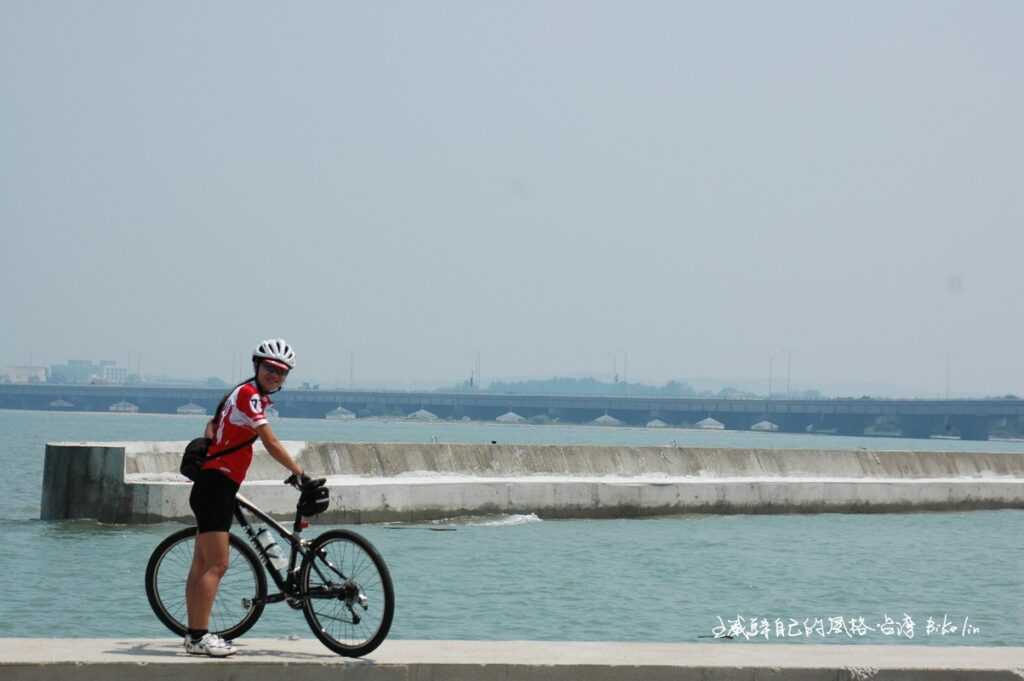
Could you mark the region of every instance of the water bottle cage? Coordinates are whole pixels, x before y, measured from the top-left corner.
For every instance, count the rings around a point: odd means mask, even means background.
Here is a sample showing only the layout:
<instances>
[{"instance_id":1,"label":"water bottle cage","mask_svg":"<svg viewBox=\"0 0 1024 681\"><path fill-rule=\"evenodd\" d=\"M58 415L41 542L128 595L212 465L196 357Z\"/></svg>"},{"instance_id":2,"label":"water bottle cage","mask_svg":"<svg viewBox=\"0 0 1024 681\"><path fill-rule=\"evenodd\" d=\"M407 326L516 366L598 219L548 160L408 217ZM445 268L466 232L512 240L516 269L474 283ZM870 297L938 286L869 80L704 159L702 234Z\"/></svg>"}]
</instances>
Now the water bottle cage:
<instances>
[{"instance_id":1,"label":"water bottle cage","mask_svg":"<svg viewBox=\"0 0 1024 681\"><path fill-rule=\"evenodd\" d=\"M284 572L287 565L287 560L284 556L280 546L274 538L270 531L264 527L252 535L263 563L267 569L272 569ZM275 560L283 564L280 567L275 564Z\"/></svg>"}]
</instances>

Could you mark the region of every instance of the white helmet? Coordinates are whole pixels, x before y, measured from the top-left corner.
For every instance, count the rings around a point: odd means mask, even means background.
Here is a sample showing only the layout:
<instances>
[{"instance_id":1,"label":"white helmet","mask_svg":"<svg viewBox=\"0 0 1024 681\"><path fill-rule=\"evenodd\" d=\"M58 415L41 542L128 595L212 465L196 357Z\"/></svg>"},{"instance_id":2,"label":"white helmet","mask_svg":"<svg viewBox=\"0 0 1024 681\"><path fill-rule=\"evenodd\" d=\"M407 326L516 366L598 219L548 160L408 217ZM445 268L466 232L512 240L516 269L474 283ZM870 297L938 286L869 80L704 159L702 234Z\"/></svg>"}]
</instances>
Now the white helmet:
<instances>
[{"instance_id":1,"label":"white helmet","mask_svg":"<svg viewBox=\"0 0 1024 681\"><path fill-rule=\"evenodd\" d=\"M255 362L262 360L267 360L290 370L295 368L295 354L293 350L284 339L278 338L276 339L268 339L261 342L253 352L252 359Z\"/></svg>"}]
</instances>

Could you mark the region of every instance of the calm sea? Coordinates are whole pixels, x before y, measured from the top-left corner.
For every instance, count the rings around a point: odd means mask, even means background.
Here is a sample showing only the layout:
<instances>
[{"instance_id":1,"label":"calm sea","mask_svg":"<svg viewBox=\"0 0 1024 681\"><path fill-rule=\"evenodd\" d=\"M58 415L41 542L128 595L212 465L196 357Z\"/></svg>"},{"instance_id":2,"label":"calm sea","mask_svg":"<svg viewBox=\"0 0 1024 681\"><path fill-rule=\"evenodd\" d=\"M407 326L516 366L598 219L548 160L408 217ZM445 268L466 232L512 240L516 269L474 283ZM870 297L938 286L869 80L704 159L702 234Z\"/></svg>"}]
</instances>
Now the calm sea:
<instances>
[{"instance_id":1,"label":"calm sea","mask_svg":"<svg viewBox=\"0 0 1024 681\"><path fill-rule=\"evenodd\" d=\"M545 521L529 516L458 519L437 525L359 526L384 554L395 579L398 603L393 638L698 641L731 630L739 641L953 645L1024 645L1024 510L961 513L769 516L687 516L637 520ZM170 635L150 612L143 589L143 573L151 548L179 525L111 526L88 521L44 522L38 520L44 442L73 440L190 439L202 428L202 417L0 411L0 528L5 546L0 555L0 636L155 637ZM273 425L281 438L303 440L649 444L740 447L856 448L1024 453L1024 443L974 442L618 428L280 419ZM301 614L282 604L270 606L250 635L311 637Z\"/></svg>"}]
</instances>

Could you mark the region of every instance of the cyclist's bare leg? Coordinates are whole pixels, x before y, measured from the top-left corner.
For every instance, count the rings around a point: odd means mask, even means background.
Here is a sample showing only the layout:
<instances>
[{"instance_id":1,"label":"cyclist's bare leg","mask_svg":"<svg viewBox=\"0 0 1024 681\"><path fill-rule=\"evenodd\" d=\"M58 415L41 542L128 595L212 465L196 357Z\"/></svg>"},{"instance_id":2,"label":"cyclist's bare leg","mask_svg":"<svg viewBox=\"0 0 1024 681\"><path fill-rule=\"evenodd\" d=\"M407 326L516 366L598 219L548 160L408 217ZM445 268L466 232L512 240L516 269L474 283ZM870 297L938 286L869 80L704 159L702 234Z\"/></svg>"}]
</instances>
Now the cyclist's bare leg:
<instances>
[{"instance_id":1,"label":"cyclist's bare leg","mask_svg":"<svg viewBox=\"0 0 1024 681\"><path fill-rule=\"evenodd\" d=\"M188 618L188 628L193 629L208 629L211 610L220 582L228 567L229 553L229 532L205 532L197 535L194 555L186 586L186 603Z\"/></svg>"}]
</instances>

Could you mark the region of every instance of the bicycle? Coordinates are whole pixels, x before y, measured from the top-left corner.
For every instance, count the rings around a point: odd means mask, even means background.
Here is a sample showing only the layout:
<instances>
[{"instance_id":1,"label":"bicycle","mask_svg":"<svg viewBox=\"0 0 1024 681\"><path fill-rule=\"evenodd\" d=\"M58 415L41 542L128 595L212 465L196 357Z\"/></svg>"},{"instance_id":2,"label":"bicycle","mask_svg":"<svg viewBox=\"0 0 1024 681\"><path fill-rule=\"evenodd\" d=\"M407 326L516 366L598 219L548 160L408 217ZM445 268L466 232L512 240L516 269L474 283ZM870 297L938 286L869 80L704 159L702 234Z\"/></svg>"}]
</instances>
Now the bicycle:
<instances>
[{"instance_id":1,"label":"bicycle","mask_svg":"<svg viewBox=\"0 0 1024 681\"><path fill-rule=\"evenodd\" d=\"M291 533L241 494L236 495L234 517L249 539L247 543L235 533L229 533L229 567L222 580L211 612L210 631L227 640L238 638L254 626L267 604L285 601L292 609L301 609L313 634L328 648L344 657L360 657L374 651L388 635L394 612L394 592L389 570L375 547L361 535L347 530L329 530L310 540L300 538L308 523L297 509ZM192 526L171 534L155 548L146 566L145 587L150 605L160 621L178 636L187 634L185 588L193 556L197 528ZM268 529L254 527L247 512L270 527L292 547L286 561ZM267 573L280 591L268 596Z\"/></svg>"}]
</instances>

